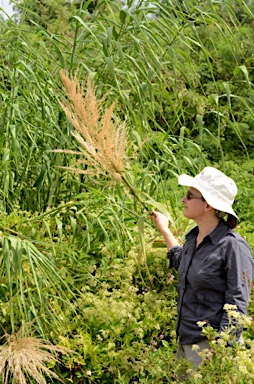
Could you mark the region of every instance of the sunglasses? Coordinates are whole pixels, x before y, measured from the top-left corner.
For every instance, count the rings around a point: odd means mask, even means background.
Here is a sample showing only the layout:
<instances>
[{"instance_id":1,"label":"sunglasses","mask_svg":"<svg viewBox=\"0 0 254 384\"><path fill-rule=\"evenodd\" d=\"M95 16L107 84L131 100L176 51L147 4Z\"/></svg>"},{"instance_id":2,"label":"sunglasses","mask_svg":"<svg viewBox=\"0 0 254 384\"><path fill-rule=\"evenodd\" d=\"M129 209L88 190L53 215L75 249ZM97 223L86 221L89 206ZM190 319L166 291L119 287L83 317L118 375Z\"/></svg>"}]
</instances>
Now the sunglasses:
<instances>
[{"instance_id":1,"label":"sunglasses","mask_svg":"<svg viewBox=\"0 0 254 384\"><path fill-rule=\"evenodd\" d=\"M200 197L194 195L189 191L188 190L186 194L186 198L187 200L196 199L205 200L202 196Z\"/></svg>"}]
</instances>

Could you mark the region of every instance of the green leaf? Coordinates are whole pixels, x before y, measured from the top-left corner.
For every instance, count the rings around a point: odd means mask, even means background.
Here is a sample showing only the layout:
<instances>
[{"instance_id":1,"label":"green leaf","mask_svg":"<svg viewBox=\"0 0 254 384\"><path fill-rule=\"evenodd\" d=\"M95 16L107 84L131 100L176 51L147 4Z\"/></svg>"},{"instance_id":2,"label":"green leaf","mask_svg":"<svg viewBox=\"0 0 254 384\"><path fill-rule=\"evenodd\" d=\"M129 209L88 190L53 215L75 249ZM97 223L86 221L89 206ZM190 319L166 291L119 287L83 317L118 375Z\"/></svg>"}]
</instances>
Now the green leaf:
<instances>
[{"instance_id":1,"label":"green leaf","mask_svg":"<svg viewBox=\"0 0 254 384\"><path fill-rule=\"evenodd\" d=\"M251 81L250 83L248 71L245 65L241 65L243 66L239 66L235 68L233 72L235 76L236 75L240 72L242 71L245 77L247 83L250 89L252 84Z\"/></svg>"},{"instance_id":2,"label":"green leaf","mask_svg":"<svg viewBox=\"0 0 254 384\"><path fill-rule=\"evenodd\" d=\"M175 226L175 223L173 219L167 209L163 204L156 201L151 198L150 198L144 202L146 203L144 204L150 205L157 209L160 212L164 214L173 226Z\"/></svg>"},{"instance_id":3,"label":"green leaf","mask_svg":"<svg viewBox=\"0 0 254 384\"><path fill-rule=\"evenodd\" d=\"M106 61L112 75L115 77L114 62L111 56L110 57L106 57Z\"/></svg>"},{"instance_id":4,"label":"green leaf","mask_svg":"<svg viewBox=\"0 0 254 384\"><path fill-rule=\"evenodd\" d=\"M120 16L120 20L122 24L124 24L127 16L128 16L128 15L125 10L121 10L119 14Z\"/></svg>"}]
</instances>

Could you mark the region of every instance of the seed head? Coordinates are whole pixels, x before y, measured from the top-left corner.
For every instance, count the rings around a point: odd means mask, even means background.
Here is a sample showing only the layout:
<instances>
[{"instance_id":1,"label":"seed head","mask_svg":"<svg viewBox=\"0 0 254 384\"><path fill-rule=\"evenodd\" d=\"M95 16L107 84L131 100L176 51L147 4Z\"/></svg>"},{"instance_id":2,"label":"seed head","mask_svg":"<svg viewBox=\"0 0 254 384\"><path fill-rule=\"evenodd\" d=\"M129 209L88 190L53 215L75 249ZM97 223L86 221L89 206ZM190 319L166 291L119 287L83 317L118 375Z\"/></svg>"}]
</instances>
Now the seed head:
<instances>
[{"instance_id":1,"label":"seed head","mask_svg":"<svg viewBox=\"0 0 254 384\"><path fill-rule=\"evenodd\" d=\"M126 134L125 123L118 124L117 119L113 117L114 103L102 113L102 108L106 95L98 101L90 78L88 76L85 95L82 87L76 77L69 78L65 72L60 72L60 76L62 80L68 99L60 101L61 106L69 120L76 129L72 133L80 145L80 151L77 152L60 150L60 152L80 154L80 159L73 167L67 168L81 174L90 174L110 176L111 180L122 180L121 173L124 166L126 146Z\"/></svg>"}]
</instances>

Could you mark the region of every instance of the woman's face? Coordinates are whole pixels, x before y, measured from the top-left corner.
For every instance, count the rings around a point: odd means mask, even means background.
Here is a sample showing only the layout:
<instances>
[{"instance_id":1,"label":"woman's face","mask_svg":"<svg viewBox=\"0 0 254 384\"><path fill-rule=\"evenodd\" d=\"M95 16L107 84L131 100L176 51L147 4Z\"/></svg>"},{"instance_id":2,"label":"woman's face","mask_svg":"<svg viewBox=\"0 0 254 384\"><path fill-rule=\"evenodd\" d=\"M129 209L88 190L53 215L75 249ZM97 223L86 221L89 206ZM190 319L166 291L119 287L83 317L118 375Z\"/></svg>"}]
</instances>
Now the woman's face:
<instances>
[{"instance_id":1,"label":"woman's face","mask_svg":"<svg viewBox=\"0 0 254 384\"><path fill-rule=\"evenodd\" d=\"M184 211L183 213L185 217L195 220L203 216L205 212L205 208L207 205L206 201L203 198L201 194L197 189L190 187L186 195L186 196L183 197L182 201L184 204Z\"/></svg>"}]
</instances>

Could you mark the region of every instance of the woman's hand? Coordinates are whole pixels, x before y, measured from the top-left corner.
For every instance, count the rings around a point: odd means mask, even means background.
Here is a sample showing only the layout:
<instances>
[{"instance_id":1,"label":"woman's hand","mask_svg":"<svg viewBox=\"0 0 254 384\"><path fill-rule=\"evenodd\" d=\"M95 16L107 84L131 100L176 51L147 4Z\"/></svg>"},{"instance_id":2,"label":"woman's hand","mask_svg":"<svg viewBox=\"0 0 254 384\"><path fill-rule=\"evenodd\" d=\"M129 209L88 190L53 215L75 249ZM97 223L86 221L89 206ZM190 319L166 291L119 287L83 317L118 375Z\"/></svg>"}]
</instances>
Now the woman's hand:
<instances>
[{"instance_id":1,"label":"woman's hand","mask_svg":"<svg viewBox=\"0 0 254 384\"><path fill-rule=\"evenodd\" d=\"M165 215L161 213L156 211L152 211L151 219L154 223L156 227L160 232L163 236L165 240L168 249L169 249L174 246L179 244L177 240L172 233L168 227L169 223L169 221Z\"/></svg>"},{"instance_id":2,"label":"woman's hand","mask_svg":"<svg viewBox=\"0 0 254 384\"><path fill-rule=\"evenodd\" d=\"M165 215L161 213L156 211L152 211L152 213L151 218L154 223L156 227L162 234L168 230L168 227L169 221Z\"/></svg>"}]
</instances>

